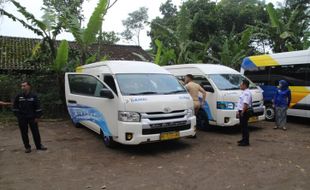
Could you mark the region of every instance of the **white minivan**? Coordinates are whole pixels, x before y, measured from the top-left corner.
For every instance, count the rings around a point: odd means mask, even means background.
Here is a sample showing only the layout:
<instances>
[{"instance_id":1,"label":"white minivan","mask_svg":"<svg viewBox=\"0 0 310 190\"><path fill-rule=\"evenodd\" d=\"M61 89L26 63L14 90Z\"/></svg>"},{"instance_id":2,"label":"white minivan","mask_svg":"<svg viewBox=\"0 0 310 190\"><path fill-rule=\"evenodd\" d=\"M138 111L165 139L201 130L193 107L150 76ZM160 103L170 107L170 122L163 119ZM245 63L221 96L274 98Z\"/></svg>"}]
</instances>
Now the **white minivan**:
<instances>
[{"instance_id":1,"label":"white minivan","mask_svg":"<svg viewBox=\"0 0 310 190\"><path fill-rule=\"evenodd\" d=\"M191 98L186 90L173 75L166 70L155 64L146 62L128 61L103 61L78 67L75 73L65 73L65 91L68 110L74 124L81 124L102 135L106 146L114 146L115 142L131 145L150 142L168 140L183 137L195 135L196 118L193 113L193 103Z\"/></svg>"},{"instance_id":2,"label":"white minivan","mask_svg":"<svg viewBox=\"0 0 310 190\"><path fill-rule=\"evenodd\" d=\"M207 99L206 103L203 107L205 111L208 118L207 119L211 125L224 126L234 126L240 123L236 116L237 108L237 103L242 92L239 86L242 80L246 78L237 71L228 67L220 65L210 64L183 64L181 65L166 66L163 67L176 76L178 79L183 80L186 74L192 74L194 77L194 81L201 85L207 92ZM249 121L252 122L264 120L265 109L263 99L262 90L254 84L255 83L250 82L250 89L252 93L253 99L252 105L254 110L254 114Z\"/></svg>"}]
</instances>

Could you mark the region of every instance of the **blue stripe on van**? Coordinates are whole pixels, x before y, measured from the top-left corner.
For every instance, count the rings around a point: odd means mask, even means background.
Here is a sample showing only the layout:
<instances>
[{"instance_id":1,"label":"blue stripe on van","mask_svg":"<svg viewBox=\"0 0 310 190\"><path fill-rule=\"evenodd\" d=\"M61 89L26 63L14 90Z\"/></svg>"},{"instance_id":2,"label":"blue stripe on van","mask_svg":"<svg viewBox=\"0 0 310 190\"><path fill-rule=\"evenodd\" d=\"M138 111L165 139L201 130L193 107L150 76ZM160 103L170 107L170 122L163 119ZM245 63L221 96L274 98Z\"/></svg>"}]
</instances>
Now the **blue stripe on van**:
<instances>
[{"instance_id":1,"label":"blue stripe on van","mask_svg":"<svg viewBox=\"0 0 310 190\"><path fill-rule=\"evenodd\" d=\"M212 116L211 110L208 103L206 102L204 106L203 107L203 108L208 115L208 119L210 120L214 120Z\"/></svg>"},{"instance_id":2,"label":"blue stripe on van","mask_svg":"<svg viewBox=\"0 0 310 190\"><path fill-rule=\"evenodd\" d=\"M112 135L109 129L102 113L96 109L92 107L84 106L86 105L82 105L70 104L72 105L68 105L68 110L72 120L75 124L84 121L90 121L98 125L106 136L112 136Z\"/></svg>"},{"instance_id":3,"label":"blue stripe on van","mask_svg":"<svg viewBox=\"0 0 310 190\"><path fill-rule=\"evenodd\" d=\"M208 103L207 104L207 100L203 106L204 111L206 112L208 116L208 120L214 120L212 115L211 110ZM200 103L202 100L202 99L200 96L199 99Z\"/></svg>"}]
</instances>

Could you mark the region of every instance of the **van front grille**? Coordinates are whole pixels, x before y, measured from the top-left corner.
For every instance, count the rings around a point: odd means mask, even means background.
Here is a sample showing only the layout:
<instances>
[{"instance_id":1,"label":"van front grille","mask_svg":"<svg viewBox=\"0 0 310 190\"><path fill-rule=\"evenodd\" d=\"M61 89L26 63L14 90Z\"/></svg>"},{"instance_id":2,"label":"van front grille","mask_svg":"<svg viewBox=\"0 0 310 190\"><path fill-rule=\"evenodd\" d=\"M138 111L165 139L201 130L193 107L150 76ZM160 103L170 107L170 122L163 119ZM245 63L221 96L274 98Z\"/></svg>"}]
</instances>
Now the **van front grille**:
<instances>
[{"instance_id":1,"label":"van front grille","mask_svg":"<svg viewBox=\"0 0 310 190\"><path fill-rule=\"evenodd\" d=\"M178 110L167 113L159 112L150 112L142 114L142 118L145 119L149 119L151 121L168 120L179 119L183 119L187 114L188 113L187 110Z\"/></svg>"},{"instance_id":2,"label":"van front grille","mask_svg":"<svg viewBox=\"0 0 310 190\"><path fill-rule=\"evenodd\" d=\"M149 120L154 121L160 120L164 120L177 119L184 118L184 116L180 115L182 116L178 116L164 117L150 118L149 119Z\"/></svg>"},{"instance_id":3,"label":"van front grille","mask_svg":"<svg viewBox=\"0 0 310 190\"><path fill-rule=\"evenodd\" d=\"M160 112L148 112L145 114L152 115L165 114L166 114L168 113ZM171 112L168 114L173 113L181 113L185 111L186 110L176 110Z\"/></svg>"}]
</instances>

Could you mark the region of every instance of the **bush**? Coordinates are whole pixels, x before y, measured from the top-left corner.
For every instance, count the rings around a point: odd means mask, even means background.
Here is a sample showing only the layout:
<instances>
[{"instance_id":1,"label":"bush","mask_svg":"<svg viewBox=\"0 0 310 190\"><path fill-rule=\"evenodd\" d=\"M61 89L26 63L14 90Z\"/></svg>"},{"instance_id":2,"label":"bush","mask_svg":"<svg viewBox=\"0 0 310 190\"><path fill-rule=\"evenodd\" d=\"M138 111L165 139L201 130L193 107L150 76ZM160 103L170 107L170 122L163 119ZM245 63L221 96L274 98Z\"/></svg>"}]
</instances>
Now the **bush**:
<instances>
[{"instance_id":1,"label":"bush","mask_svg":"<svg viewBox=\"0 0 310 190\"><path fill-rule=\"evenodd\" d=\"M39 97L44 114L44 118L62 118L67 117L65 106L61 101L60 92L59 86L55 74L50 73L44 74L46 73L24 74L19 74L15 73L15 74L9 73L11 74L0 74L0 90L1 88L0 97L1 101L9 101L13 102L16 96L20 91L20 85L23 80L27 80L32 84L32 88L35 93L37 93L38 97ZM2 113L11 111L7 108L2 108Z\"/></svg>"}]
</instances>

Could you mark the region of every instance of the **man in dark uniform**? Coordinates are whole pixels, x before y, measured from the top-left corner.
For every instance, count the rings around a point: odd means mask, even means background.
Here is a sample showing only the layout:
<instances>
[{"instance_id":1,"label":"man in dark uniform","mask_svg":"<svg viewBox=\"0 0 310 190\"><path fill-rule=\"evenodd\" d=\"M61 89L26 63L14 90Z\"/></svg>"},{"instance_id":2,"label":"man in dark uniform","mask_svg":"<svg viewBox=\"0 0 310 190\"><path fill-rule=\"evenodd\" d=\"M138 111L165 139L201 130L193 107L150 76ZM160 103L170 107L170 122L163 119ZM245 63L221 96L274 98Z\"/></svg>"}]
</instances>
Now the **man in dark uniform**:
<instances>
[{"instance_id":1,"label":"man in dark uniform","mask_svg":"<svg viewBox=\"0 0 310 190\"><path fill-rule=\"evenodd\" d=\"M25 147L25 153L30 153L31 151L31 147L29 143L28 132L28 126L30 127L33 137L35 145L37 150L47 150L47 148L42 145L39 131L38 126L38 120L42 115L42 109L40 108L40 104L39 100L37 96L31 92L31 86L29 82L26 81L21 84L22 93L18 94L15 99L13 106L13 111L18 120L19 127L21 132L22 139Z\"/></svg>"}]
</instances>

